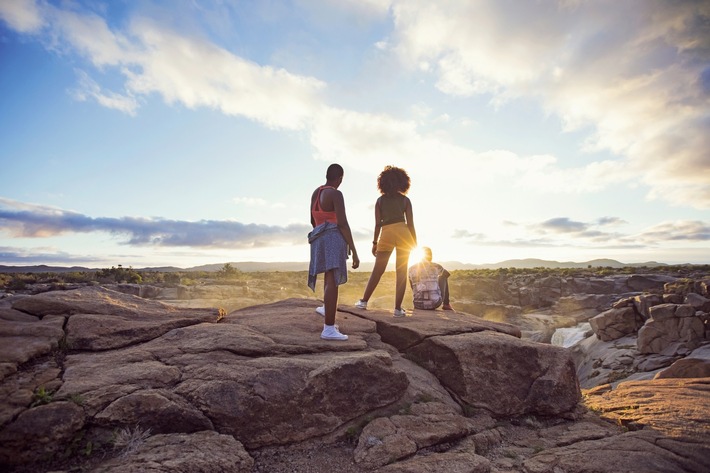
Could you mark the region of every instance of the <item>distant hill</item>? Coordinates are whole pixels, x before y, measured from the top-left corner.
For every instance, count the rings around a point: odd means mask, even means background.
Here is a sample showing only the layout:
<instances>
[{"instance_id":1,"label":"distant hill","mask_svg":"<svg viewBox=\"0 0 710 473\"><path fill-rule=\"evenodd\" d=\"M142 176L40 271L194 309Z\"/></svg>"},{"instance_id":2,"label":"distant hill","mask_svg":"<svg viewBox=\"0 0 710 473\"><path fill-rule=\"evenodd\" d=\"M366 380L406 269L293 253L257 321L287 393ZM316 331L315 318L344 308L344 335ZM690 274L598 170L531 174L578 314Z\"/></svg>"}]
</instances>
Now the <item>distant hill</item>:
<instances>
[{"instance_id":1,"label":"distant hill","mask_svg":"<svg viewBox=\"0 0 710 473\"><path fill-rule=\"evenodd\" d=\"M230 262L229 264L240 271L247 272L262 272L285 271L307 271L309 266L309 262ZM192 267L187 269L189 271L206 271L208 272L221 270L224 266L225 262L220 264L210 264Z\"/></svg>"},{"instance_id":2,"label":"distant hill","mask_svg":"<svg viewBox=\"0 0 710 473\"><path fill-rule=\"evenodd\" d=\"M514 259L502 261L497 263L476 265L452 261L438 262L450 271L461 270L512 268L520 268L527 269L543 267L556 269L566 268L609 267L613 268L634 267L649 267L668 266L668 264L653 261L641 263L624 263L611 259L597 259L584 262L562 262L529 258L530 259ZM309 262L229 262L231 266L243 272L308 271ZM28 266L10 266L0 265L0 273L38 273L87 272L99 270L96 268L89 268L76 266L66 267L42 265ZM216 263L184 268L171 266L157 267L133 268L139 271L172 272L191 271L215 272L222 269L226 263ZM373 263L365 263L356 271L372 271ZM393 262L387 270L394 270Z\"/></svg>"},{"instance_id":3,"label":"distant hill","mask_svg":"<svg viewBox=\"0 0 710 473\"><path fill-rule=\"evenodd\" d=\"M643 267L668 266L667 264L655 262L633 263L622 263L616 260L610 259L597 259L584 262L562 262L529 258L527 259L516 259L506 260L498 263L478 265L463 265L467 267L458 267L456 262L450 263L452 269L488 269L511 268L521 268L526 269L542 267L559 269L564 268L610 267L614 268L633 267Z\"/></svg>"},{"instance_id":4,"label":"distant hill","mask_svg":"<svg viewBox=\"0 0 710 473\"><path fill-rule=\"evenodd\" d=\"M26 266L12 266L0 265L0 273L40 273L45 272L52 273L79 272L96 271L97 269L76 266L70 267L66 267L42 265Z\"/></svg>"}]
</instances>

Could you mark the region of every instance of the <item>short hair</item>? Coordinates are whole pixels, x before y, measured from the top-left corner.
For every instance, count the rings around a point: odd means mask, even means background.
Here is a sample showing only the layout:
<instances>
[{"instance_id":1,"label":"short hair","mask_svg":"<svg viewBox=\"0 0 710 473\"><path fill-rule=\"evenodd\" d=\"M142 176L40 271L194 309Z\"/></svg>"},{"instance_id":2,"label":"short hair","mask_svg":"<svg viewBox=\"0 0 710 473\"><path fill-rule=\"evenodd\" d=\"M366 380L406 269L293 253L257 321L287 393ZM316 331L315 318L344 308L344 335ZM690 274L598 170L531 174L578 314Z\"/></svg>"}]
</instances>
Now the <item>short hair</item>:
<instances>
[{"instance_id":1,"label":"short hair","mask_svg":"<svg viewBox=\"0 0 710 473\"><path fill-rule=\"evenodd\" d=\"M406 194L410 187L411 182L408 174L404 169L389 165L378 175L377 185L382 195L389 194L395 194L397 193Z\"/></svg>"},{"instance_id":2,"label":"short hair","mask_svg":"<svg viewBox=\"0 0 710 473\"><path fill-rule=\"evenodd\" d=\"M334 163L329 166L326 173L326 179L329 180L334 180L339 178L343 176L344 175L344 171L342 167L338 164Z\"/></svg>"},{"instance_id":3,"label":"short hair","mask_svg":"<svg viewBox=\"0 0 710 473\"><path fill-rule=\"evenodd\" d=\"M432 260L432 252L431 248L427 247L421 247L423 258L424 259L426 259L430 261Z\"/></svg>"}]
</instances>

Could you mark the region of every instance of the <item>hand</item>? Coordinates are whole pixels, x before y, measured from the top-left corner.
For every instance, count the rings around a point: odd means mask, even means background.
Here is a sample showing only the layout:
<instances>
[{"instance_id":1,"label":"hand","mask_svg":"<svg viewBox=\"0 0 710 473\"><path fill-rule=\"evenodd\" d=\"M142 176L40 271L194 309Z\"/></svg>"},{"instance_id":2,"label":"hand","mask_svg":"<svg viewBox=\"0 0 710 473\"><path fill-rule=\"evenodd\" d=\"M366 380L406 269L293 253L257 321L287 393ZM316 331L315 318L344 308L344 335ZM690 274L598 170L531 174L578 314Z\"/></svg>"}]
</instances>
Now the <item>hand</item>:
<instances>
[{"instance_id":1,"label":"hand","mask_svg":"<svg viewBox=\"0 0 710 473\"><path fill-rule=\"evenodd\" d=\"M357 269L359 266L360 262L359 258L356 253L354 255L353 253L352 269Z\"/></svg>"},{"instance_id":2,"label":"hand","mask_svg":"<svg viewBox=\"0 0 710 473\"><path fill-rule=\"evenodd\" d=\"M377 243L373 243L372 249L372 253L376 258L377 254Z\"/></svg>"}]
</instances>

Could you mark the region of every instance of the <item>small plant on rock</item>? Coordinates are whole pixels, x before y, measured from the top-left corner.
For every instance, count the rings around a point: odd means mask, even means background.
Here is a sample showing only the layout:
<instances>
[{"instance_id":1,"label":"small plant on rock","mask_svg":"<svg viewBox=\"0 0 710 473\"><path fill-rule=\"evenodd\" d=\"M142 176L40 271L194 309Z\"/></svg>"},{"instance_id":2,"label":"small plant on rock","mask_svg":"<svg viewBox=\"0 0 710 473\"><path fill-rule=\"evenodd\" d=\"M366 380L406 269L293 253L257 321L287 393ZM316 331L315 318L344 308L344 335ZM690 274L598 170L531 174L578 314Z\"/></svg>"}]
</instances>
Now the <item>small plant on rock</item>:
<instances>
[{"instance_id":1,"label":"small plant on rock","mask_svg":"<svg viewBox=\"0 0 710 473\"><path fill-rule=\"evenodd\" d=\"M53 398L53 391L47 390L44 386L40 386L40 387L36 389L33 395L33 400L30 407L34 407L47 404L51 402Z\"/></svg>"},{"instance_id":2,"label":"small plant on rock","mask_svg":"<svg viewBox=\"0 0 710 473\"><path fill-rule=\"evenodd\" d=\"M114 449L121 450L120 454L121 458L130 455L139 449L151 435L151 429L144 429L137 425L132 429L129 427L122 428L114 431L113 443Z\"/></svg>"}]
</instances>

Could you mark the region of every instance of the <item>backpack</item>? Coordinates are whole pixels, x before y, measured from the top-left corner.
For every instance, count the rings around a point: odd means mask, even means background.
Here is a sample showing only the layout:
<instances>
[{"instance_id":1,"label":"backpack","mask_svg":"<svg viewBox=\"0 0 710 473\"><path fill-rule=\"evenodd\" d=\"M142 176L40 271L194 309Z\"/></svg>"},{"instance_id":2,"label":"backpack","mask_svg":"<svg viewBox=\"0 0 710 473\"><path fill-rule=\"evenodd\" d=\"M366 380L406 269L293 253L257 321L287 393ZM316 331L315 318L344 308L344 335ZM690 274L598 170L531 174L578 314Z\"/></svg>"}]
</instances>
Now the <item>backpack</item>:
<instances>
[{"instance_id":1,"label":"backpack","mask_svg":"<svg viewBox=\"0 0 710 473\"><path fill-rule=\"evenodd\" d=\"M415 278L412 278L413 302L415 309L433 310L440 306L442 302L442 296L438 281L438 272L435 268L425 264L420 264L415 270Z\"/></svg>"}]
</instances>

